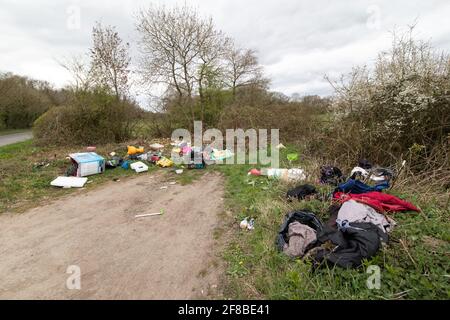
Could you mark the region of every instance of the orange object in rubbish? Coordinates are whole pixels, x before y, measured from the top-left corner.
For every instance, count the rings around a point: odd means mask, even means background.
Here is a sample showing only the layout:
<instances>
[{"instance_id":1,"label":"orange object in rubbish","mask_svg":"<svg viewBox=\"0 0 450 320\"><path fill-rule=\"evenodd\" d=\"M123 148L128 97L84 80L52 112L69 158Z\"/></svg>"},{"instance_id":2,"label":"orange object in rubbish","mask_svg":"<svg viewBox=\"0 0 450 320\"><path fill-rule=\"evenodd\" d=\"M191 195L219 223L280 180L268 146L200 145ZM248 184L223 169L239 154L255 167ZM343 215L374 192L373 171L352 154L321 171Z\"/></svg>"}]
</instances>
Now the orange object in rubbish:
<instances>
[{"instance_id":1,"label":"orange object in rubbish","mask_svg":"<svg viewBox=\"0 0 450 320\"><path fill-rule=\"evenodd\" d=\"M250 175L260 176L261 175L261 171L257 169L253 168L255 169L251 169L248 173Z\"/></svg>"},{"instance_id":2,"label":"orange object in rubbish","mask_svg":"<svg viewBox=\"0 0 450 320\"><path fill-rule=\"evenodd\" d=\"M138 147L131 146L127 146L128 151L127 152L128 155L132 155L142 153L144 152L144 148L142 147L136 148Z\"/></svg>"}]
</instances>

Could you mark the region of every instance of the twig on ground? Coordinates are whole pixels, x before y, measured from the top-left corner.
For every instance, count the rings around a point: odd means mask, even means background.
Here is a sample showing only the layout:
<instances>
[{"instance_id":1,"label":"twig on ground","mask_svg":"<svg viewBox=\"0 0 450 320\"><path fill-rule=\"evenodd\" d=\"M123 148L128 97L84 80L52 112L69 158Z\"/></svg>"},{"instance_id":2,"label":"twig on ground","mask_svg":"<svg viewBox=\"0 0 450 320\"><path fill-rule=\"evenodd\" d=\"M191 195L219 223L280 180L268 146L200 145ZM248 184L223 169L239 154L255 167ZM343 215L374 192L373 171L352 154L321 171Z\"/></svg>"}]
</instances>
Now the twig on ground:
<instances>
[{"instance_id":1,"label":"twig on ground","mask_svg":"<svg viewBox=\"0 0 450 320\"><path fill-rule=\"evenodd\" d=\"M412 257L406 245L403 240L404 239L400 239L399 241L402 245L410 259L417 268L417 265L415 261Z\"/></svg>"}]
</instances>

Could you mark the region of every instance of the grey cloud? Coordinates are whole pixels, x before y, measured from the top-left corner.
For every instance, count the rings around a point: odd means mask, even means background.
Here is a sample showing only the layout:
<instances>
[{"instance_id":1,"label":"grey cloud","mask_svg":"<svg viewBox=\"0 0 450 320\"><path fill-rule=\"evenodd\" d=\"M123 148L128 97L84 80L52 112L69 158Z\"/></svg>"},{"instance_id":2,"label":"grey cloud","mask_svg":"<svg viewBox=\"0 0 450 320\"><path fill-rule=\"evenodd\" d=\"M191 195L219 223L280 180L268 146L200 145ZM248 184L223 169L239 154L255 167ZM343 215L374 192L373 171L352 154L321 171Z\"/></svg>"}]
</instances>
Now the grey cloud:
<instances>
[{"instance_id":1,"label":"grey cloud","mask_svg":"<svg viewBox=\"0 0 450 320\"><path fill-rule=\"evenodd\" d=\"M258 0L243 1L239 0L192 0L186 2L199 9L202 14L212 16L218 27L235 39L239 45L256 49L261 62L272 79L272 89L289 94L296 92L303 94L331 94L331 88L323 78L324 74L336 75L349 72L354 65L373 63L378 51L389 48L389 31L412 23L417 18L419 22L416 30L422 39L430 39L437 48L450 51L450 3L445 0L422 1L354 0L342 1L320 0L309 1L287 0L282 1ZM0 0L1 11L0 16L0 70L16 72L51 81L59 87L67 83L69 77L54 59L86 52L90 44L90 32L95 21L115 25L122 36L133 45L133 54L136 50L133 12L152 3L171 5L175 3L184 3L184 0L153 0L92 1L80 0L56 1L52 0L24 1ZM74 30L67 29L68 9L72 6L79 6L81 22L80 29ZM368 23L374 16L374 9L379 28L372 28Z\"/></svg>"}]
</instances>

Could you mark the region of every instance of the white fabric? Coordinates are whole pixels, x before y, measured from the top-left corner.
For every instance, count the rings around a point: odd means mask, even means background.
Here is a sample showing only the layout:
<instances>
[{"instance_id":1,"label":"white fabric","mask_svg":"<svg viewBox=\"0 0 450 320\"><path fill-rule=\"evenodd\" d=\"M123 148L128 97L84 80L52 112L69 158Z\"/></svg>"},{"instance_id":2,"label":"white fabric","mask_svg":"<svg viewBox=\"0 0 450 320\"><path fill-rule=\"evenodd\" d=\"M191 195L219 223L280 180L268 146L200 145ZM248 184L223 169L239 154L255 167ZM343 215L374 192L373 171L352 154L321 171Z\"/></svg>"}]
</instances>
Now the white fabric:
<instances>
[{"instance_id":1,"label":"white fabric","mask_svg":"<svg viewBox=\"0 0 450 320\"><path fill-rule=\"evenodd\" d=\"M344 202L340 209L338 213L337 219L342 221L346 220L349 222L368 222L372 223L380 228L384 233L390 232L395 224L395 222L391 219L388 220L385 216L377 212L376 210L369 206L358 202L354 200L349 200Z\"/></svg>"},{"instance_id":2,"label":"white fabric","mask_svg":"<svg viewBox=\"0 0 450 320\"><path fill-rule=\"evenodd\" d=\"M367 178L369 175L368 171L367 171L364 169L360 167L354 167L351 172L351 177L354 173L358 172L365 178Z\"/></svg>"},{"instance_id":3,"label":"white fabric","mask_svg":"<svg viewBox=\"0 0 450 320\"><path fill-rule=\"evenodd\" d=\"M60 176L53 180L50 184L53 186L66 188L77 187L79 188L84 186L88 179L87 178L75 177L68 177Z\"/></svg>"}]
</instances>

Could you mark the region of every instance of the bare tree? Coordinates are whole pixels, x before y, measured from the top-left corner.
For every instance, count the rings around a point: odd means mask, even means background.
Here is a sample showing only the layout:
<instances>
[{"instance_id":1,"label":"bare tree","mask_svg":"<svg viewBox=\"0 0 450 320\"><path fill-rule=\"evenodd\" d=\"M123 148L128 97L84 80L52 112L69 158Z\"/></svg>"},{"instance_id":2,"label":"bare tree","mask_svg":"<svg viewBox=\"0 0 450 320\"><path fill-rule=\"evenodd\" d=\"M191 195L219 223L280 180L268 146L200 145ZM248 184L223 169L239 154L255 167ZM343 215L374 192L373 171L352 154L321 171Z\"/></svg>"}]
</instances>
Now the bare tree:
<instances>
[{"instance_id":1,"label":"bare tree","mask_svg":"<svg viewBox=\"0 0 450 320\"><path fill-rule=\"evenodd\" d=\"M211 18L207 19L200 17L196 11L187 6L170 8L160 7L151 7L147 10L139 11L137 29L140 34L140 50L142 54L141 65L142 74L145 82L152 85L157 84L166 86L168 92L176 92L178 104L188 106L191 119L195 121L195 114L193 99L196 95L202 95L207 76L220 71L220 63L227 41L221 32L215 29Z\"/></svg>"},{"instance_id":2,"label":"bare tree","mask_svg":"<svg viewBox=\"0 0 450 320\"><path fill-rule=\"evenodd\" d=\"M129 49L129 43L124 43L113 26L108 26L104 27L98 22L93 28L92 34L93 46L90 50L91 63L93 76L96 84L107 88L112 91L118 99L128 94L129 86L129 66L130 62Z\"/></svg>"},{"instance_id":3,"label":"bare tree","mask_svg":"<svg viewBox=\"0 0 450 320\"><path fill-rule=\"evenodd\" d=\"M90 64L84 60L82 56L72 56L71 58L67 58L62 61L57 62L64 68L72 75L73 81L72 85L75 91L86 91L92 88L94 82L92 69Z\"/></svg>"},{"instance_id":4,"label":"bare tree","mask_svg":"<svg viewBox=\"0 0 450 320\"><path fill-rule=\"evenodd\" d=\"M233 97L235 97L237 88L248 85L266 85L269 80L263 79L263 70L261 65L259 65L255 52L251 50L238 49L231 45L225 56L226 61L225 76L225 80L228 87L232 89Z\"/></svg>"}]
</instances>

